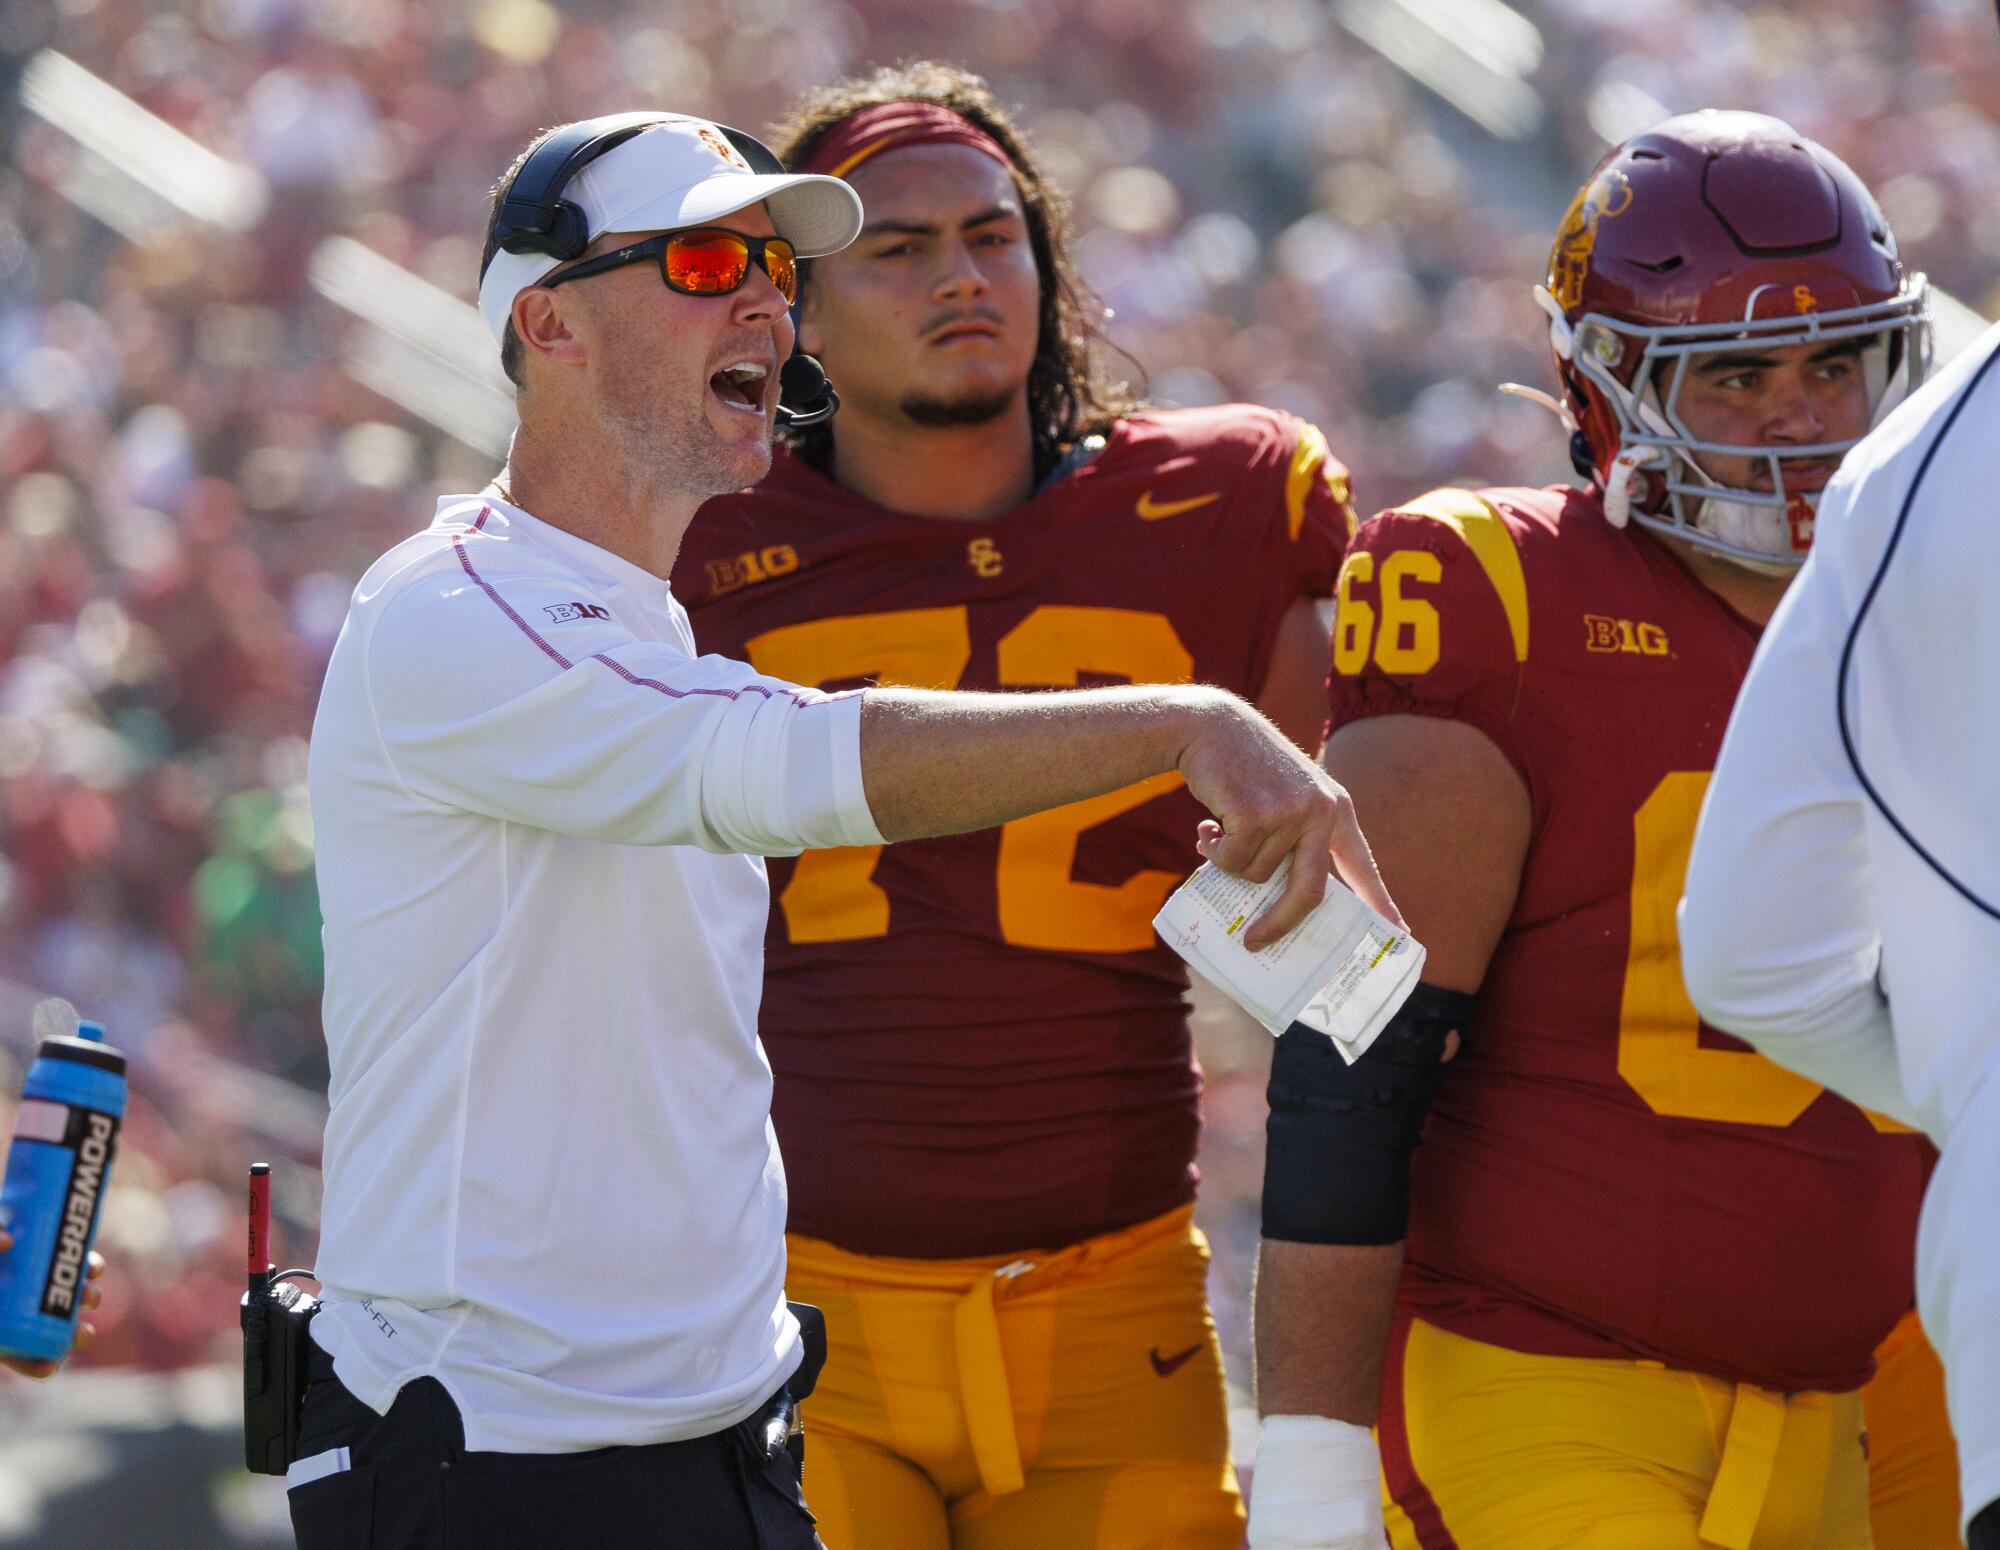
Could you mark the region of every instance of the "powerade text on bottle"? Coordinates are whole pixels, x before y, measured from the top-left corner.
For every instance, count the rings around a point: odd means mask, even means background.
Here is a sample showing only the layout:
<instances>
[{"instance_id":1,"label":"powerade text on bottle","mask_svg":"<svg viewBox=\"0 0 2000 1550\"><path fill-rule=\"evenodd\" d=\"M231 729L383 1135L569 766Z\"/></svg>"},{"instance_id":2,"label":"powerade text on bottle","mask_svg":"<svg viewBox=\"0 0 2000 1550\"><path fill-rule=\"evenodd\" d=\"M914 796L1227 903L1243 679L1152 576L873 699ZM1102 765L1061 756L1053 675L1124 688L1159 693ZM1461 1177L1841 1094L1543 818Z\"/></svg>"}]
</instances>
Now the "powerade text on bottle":
<instances>
[{"instance_id":1,"label":"powerade text on bottle","mask_svg":"<svg viewBox=\"0 0 2000 1550\"><path fill-rule=\"evenodd\" d=\"M0 1255L0 1354L53 1362L68 1353L83 1306L87 1259L95 1235L126 1102L125 1056L102 1043L103 1027L84 1021L75 1037L46 1037L26 1079L0 1197L0 1224L14 1235L13 1249Z\"/></svg>"}]
</instances>

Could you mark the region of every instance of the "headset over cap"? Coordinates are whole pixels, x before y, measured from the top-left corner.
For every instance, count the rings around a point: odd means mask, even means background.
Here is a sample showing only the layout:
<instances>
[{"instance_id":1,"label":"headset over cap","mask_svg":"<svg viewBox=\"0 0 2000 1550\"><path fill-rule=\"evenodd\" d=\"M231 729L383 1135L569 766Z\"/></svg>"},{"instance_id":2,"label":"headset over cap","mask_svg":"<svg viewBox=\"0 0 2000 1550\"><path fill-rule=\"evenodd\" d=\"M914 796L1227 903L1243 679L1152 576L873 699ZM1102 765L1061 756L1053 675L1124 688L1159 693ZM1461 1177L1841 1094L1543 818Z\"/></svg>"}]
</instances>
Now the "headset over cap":
<instances>
[{"instance_id":1,"label":"headset over cap","mask_svg":"<svg viewBox=\"0 0 2000 1550\"><path fill-rule=\"evenodd\" d=\"M858 196L839 178L787 172L768 148L749 134L711 121L670 113L636 112L603 116L563 126L537 142L497 205L481 264L478 308L495 340L504 340L515 297L585 251L591 241L607 233L667 230L705 225L761 202L767 206L773 225L803 259L843 249L858 233L863 216Z\"/></svg>"},{"instance_id":2,"label":"headset over cap","mask_svg":"<svg viewBox=\"0 0 2000 1550\"><path fill-rule=\"evenodd\" d=\"M1852 440L1804 446L1734 446L1702 440L1683 421L1678 402L1693 361L1715 352L1859 339L1872 426L1921 381L1929 362L1929 328L1924 277L1907 275L1875 199L1841 160L1774 117L1711 110L1676 117L1610 151L1579 190L1558 233L1537 298L1551 318L1551 340L1575 431L1571 448L1580 472L1602 486L1607 517L1618 527L1631 519L1762 569L1801 563L1810 545L1817 492L1786 489L1785 460L1844 455ZM1769 490L1724 487L1693 462L1696 453L1767 460L1772 475Z\"/></svg>"}]
</instances>

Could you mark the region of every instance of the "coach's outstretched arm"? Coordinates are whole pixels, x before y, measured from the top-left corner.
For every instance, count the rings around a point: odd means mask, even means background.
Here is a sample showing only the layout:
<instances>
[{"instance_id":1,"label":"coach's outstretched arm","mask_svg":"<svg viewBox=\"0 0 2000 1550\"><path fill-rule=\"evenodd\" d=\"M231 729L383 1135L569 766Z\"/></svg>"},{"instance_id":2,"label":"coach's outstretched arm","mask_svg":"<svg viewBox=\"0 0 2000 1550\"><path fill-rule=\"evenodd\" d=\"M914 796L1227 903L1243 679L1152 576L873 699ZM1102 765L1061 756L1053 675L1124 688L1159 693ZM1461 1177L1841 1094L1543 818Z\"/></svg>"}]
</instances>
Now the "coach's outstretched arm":
<instances>
[{"instance_id":1,"label":"coach's outstretched arm","mask_svg":"<svg viewBox=\"0 0 2000 1550\"><path fill-rule=\"evenodd\" d=\"M885 689L866 691L861 722L861 771L870 809L884 837L894 840L980 829L1115 789L1158 773L1177 771L1216 821L1202 825L1201 852L1223 868L1263 882L1289 857L1295 862L1283 894L1246 933L1247 946L1261 948L1291 929L1324 895L1328 855L1345 884L1384 915L1401 919L1384 887L1345 791L1254 708L1226 691L1198 686L1134 687L1028 695L948 693Z\"/></svg>"}]
</instances>

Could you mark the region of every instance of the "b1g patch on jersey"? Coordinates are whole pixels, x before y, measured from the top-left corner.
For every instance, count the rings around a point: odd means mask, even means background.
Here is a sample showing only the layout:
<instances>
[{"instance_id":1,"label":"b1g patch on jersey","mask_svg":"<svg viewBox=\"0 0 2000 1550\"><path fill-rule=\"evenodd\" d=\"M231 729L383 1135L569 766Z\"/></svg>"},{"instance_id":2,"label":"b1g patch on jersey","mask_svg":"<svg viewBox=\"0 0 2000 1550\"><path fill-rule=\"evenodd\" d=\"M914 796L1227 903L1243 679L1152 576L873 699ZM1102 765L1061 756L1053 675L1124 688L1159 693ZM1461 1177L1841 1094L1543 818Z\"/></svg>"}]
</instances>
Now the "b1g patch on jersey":
<instances>
[{"instance_id":1,"label":"b1g patch on jersey","mask_svg":"<svg viewBox=\"0 0 2000 1550\"><path fill-rule=\"evenodd\" d=\"M792 573L800 567L800 556L791 544L777 544L727 557L709 560L705 565L711 596L718 597L747 586Z\"/></svg>"},{"instance_id":2,"label":"b1g patch on jersey","mask_svg":"<svg viewBox=\"0 0 2000 1550\"><path fill-rule=\"evenodd\" d=\"M610 616L608 609L598 605L582 602L544 605L544 612L548 614L552 623L562 623L582 619L608 620Z\"/></svg>"},{"instance_id":3,"label":"b1g patch on jersey","mask_svg":"<svg viewBox=\"0 0 2000 1550\"><path fill-rule=\"evenodd\" d=\"M1672 654L1667 632L1658 624L1586 613L1583 618L1586 630L1586 650L1593 653L1618 653L1662 657Z\"/></svg>"}]
</instances>

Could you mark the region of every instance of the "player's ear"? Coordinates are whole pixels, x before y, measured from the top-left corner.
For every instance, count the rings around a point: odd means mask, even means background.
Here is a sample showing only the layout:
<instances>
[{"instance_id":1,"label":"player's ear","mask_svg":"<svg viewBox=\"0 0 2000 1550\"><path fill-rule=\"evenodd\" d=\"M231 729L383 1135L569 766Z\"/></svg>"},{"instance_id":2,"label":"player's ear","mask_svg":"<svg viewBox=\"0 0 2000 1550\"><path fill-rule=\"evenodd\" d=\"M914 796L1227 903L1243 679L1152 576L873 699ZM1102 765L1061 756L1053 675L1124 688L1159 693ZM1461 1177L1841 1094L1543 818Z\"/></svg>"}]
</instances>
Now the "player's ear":
<instances>
[{"instance_id":1,"label":"player's ear","mask_svg":"<svg viewBox=\"0 0 2000 1550\"><path fill-rule=\"evenodd\" d=\"M585 357L584 347L571 328L564 298L552 289L537 287L522 291L513 302L512 320L525 352L560 364L579 364Z\"/></svg>"}]
</instances>

